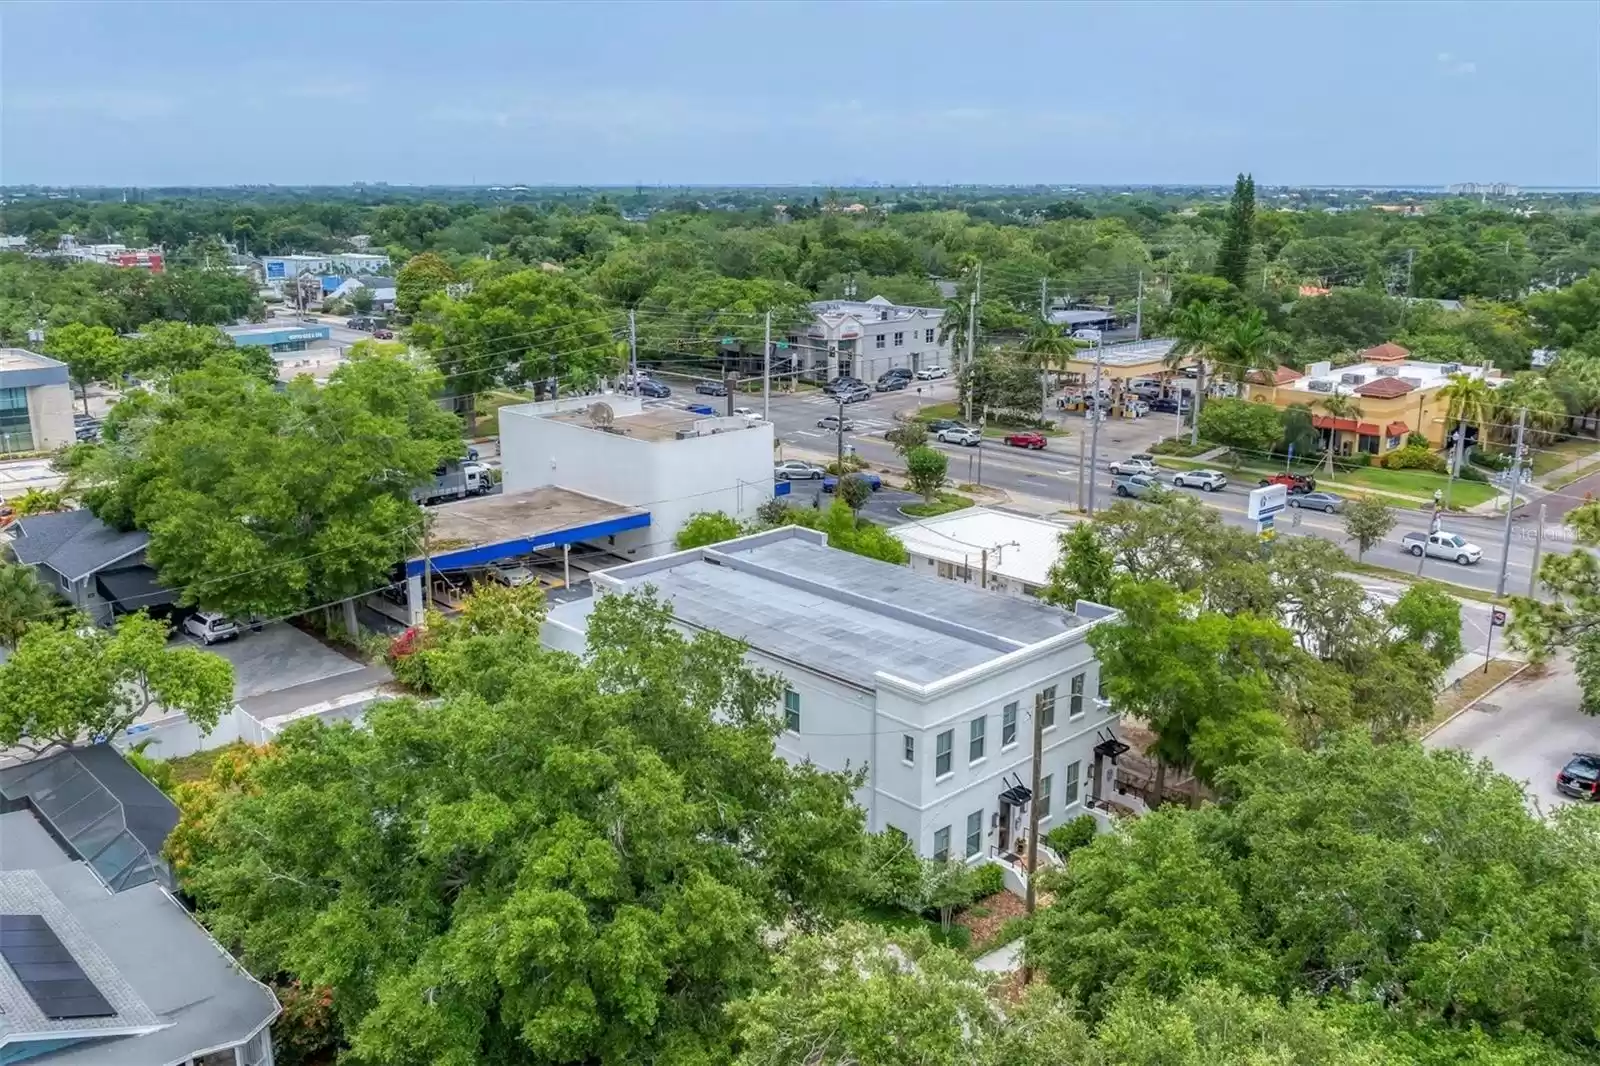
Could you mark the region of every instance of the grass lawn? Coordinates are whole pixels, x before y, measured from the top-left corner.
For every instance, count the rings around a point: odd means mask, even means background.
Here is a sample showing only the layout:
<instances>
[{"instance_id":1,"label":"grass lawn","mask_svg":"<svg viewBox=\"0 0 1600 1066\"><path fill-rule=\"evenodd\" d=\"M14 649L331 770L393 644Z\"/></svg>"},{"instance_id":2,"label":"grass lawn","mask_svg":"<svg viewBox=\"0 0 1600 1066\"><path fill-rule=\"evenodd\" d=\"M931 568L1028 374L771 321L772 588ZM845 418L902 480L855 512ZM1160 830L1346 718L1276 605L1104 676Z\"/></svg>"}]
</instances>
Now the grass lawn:
<instances>
[{"instance_id":1,"label":"grass lawn","mask_svg":"<svg viewBox=\"0 0 1600 1066\"><path fill-rule=\"evenodd\" d=\"M941 492L933 502L908 504L900 508L903 513L915 517L933 517L973 506L975 502L970 497L950 492Z\"/></svg>"},{"instance_id":2,"label":"grass lawn","mask_svg":"<svg viewBox=\"0 0 1600 1066\"><path fill-rule=\"evenodd\" d=\"M1558 468L1578 460L1591 460L1584 463L1579 473L1563 478L1563 482L1600 470L1600 440L1579 437L1568 439L1530 450L1532 474L1536 478L1540 478Z\"/></svg>"},{"instance_id":3,"label":"grass lawn","mask_svg":"<svg viewBox=\"0 0 1600 1066\"><path fill-rule=\"evenodd\" d=\"M1376 467L1355 468L1335 471L1332 477L1327 476L1325 465L1314 466L1296 463L1293 467L1295 472L1312 474L1321 488L1344 493L1365 490L1417 503L1430 500L1435 489L1444 490L1448 479L1444 475L1418 470L1392 470ZM1171 469L1213 468L1232 474L1243 482L1249 476L1258 477L1283 470L1282 464L1270 465L1246 462L1236 469L1225 460L1204 463L1172 456L1156 456L1157 465ZM1463 509L1494 499L1498 493L1487 483L1457 479L1450 493L1452 508Z\"/></svg>"},{"instance_id":4,"label":"grass lawn","mask_svg":"<svg viewBox=\"0 0 1600 1066\"><path fill-rule=\"evenodd\" d=\"M1414 569L1408 570L1394 568L1366 561L1353 561L1348 564L1349 571L1409 584L1434 584L1456 597L1490 604L1507 602L1489 590L1426 578L1418 578ZM1379 549L1375 546L1370 554L1376 553Z\"/></svg>"},{"instance_id":5,"label":"grass lawn","mask_svg":"<svg viewBox=\"0 0 1600 1066\"><path fill-rule=\"evenodd\" d=\"M499 436L498 413L501 407L518 404L532 402L534 397L528 393L495 390L490 392L479 394L476 400L477 420L477 433L479 437L495 437Z\"/></svg>"}]
</instances>

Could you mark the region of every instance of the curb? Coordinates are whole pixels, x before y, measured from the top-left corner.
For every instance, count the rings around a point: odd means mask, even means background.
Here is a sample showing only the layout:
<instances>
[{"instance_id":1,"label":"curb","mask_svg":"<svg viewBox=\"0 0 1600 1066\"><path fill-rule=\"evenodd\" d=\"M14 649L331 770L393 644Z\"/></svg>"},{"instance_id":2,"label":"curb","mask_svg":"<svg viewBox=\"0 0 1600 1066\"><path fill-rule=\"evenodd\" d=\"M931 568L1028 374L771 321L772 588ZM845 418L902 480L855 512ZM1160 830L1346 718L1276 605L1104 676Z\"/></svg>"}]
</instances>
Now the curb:
<instances>
[{"instance_id":1,"label":"curb","mask_svg":"<svg viewBox=\"0 0 1600 1066\"><path fill-rule=\"evenodd\" d=\"M1499 690L1526 672L1533 664L1525 660L1519 668L1451 714L1444 720L1434 725L1418 737L1418 741L1424 741Z\"/></svg>"}]
</instances>

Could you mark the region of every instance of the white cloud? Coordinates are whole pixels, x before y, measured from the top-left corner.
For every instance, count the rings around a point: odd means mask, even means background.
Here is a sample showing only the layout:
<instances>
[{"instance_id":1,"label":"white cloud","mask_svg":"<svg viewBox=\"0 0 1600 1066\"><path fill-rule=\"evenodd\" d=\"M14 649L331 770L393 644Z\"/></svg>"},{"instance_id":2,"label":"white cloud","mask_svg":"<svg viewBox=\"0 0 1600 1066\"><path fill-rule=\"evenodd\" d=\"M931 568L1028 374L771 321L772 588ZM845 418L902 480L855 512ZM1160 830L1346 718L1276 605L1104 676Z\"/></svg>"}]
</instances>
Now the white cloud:
<instances>
[{"instance_id":1,"label":"white cloud","mask_svg":"<svg viewBox=\"0 0 1600 1066\"><path fill-rule=\"evenodd\" d=\"M1459 58L1448 52L1440 52L1436 57L1436 64L1439 71L1447 76L1459 77L1475 74L1477 69L1475 62Z\"/></svg>"}]
</instances>

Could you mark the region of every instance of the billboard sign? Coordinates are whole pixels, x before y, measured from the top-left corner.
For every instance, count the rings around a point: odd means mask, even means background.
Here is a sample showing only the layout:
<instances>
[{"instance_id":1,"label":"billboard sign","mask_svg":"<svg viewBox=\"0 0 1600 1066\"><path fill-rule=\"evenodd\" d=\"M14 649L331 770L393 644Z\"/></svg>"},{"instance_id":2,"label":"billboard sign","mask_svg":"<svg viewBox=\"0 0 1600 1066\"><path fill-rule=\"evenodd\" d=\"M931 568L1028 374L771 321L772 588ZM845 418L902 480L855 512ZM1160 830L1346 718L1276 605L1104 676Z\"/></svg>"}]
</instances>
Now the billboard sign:
<instances>
[{"instance_id":1,"label":"billboard sign","mask_svg":"<svg viewBox=\"0 0 1600 1066\"><path fill-rule=\"evenodd\" d=\"M268 260L265 264L265 274L268 279L279 280L285 278L286 274L285 262L277 260Z\"/></svg>"}]
</instances>

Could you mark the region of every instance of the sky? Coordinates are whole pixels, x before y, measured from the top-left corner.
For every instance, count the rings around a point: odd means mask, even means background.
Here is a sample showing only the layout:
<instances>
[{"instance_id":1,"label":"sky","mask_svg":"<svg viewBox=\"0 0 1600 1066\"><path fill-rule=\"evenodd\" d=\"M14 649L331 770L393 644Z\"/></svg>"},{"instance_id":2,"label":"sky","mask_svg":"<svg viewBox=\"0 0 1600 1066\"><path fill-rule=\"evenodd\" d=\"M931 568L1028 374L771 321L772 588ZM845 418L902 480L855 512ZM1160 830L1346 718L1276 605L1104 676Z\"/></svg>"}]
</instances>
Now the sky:
<instances>
[{"instance_id":1,"label":"sky","mask_svg":"<svg viewBox=\"0 0 1600 1066\"><path fill-rule=\"evenodd\" d=\"M1191 0L1109 3L692 2L356 3L9 3L0 14L0 183L69 185L398 184L1220 184L1247 170L1262 184L1411 185L1504 181L1529 186L1600 186L1600 1L1214 4Z\"/></svg>"}]
</instances>

